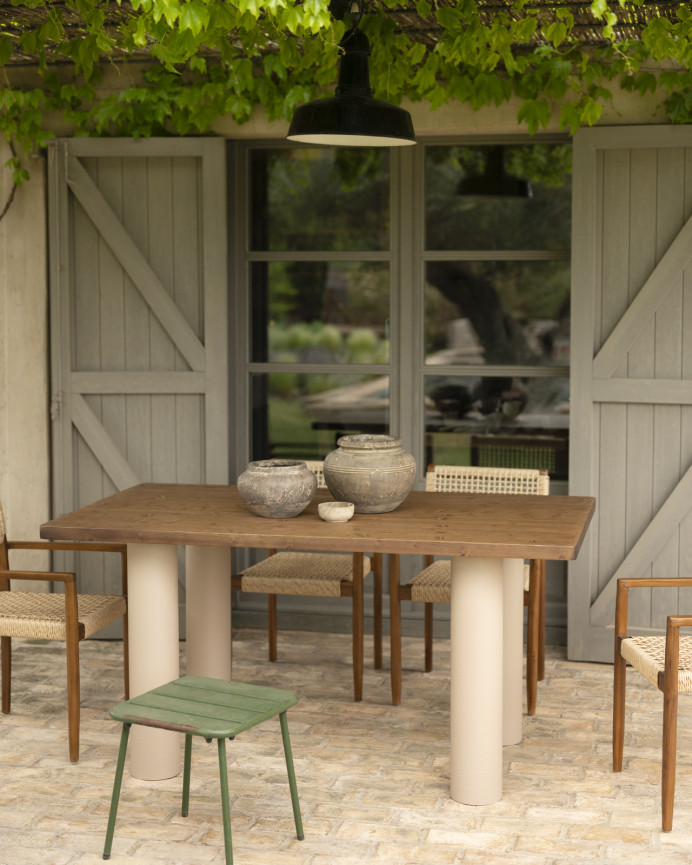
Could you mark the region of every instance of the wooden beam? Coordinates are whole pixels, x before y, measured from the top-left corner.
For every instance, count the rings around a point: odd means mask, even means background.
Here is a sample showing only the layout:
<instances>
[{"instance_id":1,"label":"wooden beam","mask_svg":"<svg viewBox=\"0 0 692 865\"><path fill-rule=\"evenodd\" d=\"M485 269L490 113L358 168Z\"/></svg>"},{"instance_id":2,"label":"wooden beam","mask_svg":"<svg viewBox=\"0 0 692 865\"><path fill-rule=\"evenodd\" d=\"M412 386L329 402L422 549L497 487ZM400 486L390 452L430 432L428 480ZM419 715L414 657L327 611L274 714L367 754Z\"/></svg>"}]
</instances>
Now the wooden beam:
<instances>
[{"instance_id":1,"label":"wooden beam","mask_svg":"<svg viewBox=\"0 0 692 865\"><path fill-rule=\"evenodd\" d=\"M142 482L136 474L110 435L81 395L73 394L72 401L72 419L76 428L117 489L121 491Z\"/></svg>"},{"instance_id":2,"label":"wooden beam","mask_svg":"<svg viewBox=\"0 0 692 865\"><path fill-rule=\"evenodd\" d=\"M205 352L204 347L168 293L151 266L124 227L81 163L73 156L68 156L67 171L67 181L70 188L156 317L166 332L192 369L196 371L203 371L205 367Z\"/></svg>"},{"instance_id":3,"label":"wooden beam","mask_svg":"<svg viewBox=\"0 0 692 865\"><path fill-rule=\"evenodd\" d=\"M668 379L628 379L612 378L593 380L593 398L595 402L622 403L630 403L688 405L692 405L692 386L688 380Z\"/></svg>"},{"instance_id":4,"label":"wooden beam","mask_svg":"<svg viewBox=\"0 0 692 865\"><path fill-rule=\"evenodd\" d=\"M593 376L597 379L606 379L612 376L620 363L674 286L682 272L692 259L692 216L686 222L610 335L598 352L593 363Z\"/></svg>"},{"instance_id":5,"label":"wooden beam","mask_svg":"<svg viewBox=\"0 0 692 865\"><path fill-rule=\"evenodd\" d=\"M77 394L93 393L98 394L176 394L205 393L205 375L199 372L172 372L142 371L134 372L125 371L121 372L72 372L70 379L72 393Z\"/></svg>"},{"instance_id":6,"label":"wooden beam","mask_svg":"<svg viewBox=\"0 0 692 865\"><path fill-rule=\"evenodd\" d=\"M622 578L636 578L642 575L644 563L651 562L667 542L671 533L670 526L677 526L690 511L690 503L692 499L692 465L665 501L618 568L590 607L590 623L595 626L607 626L612 625L617 579Z\"/></svg>"}]
</instances>

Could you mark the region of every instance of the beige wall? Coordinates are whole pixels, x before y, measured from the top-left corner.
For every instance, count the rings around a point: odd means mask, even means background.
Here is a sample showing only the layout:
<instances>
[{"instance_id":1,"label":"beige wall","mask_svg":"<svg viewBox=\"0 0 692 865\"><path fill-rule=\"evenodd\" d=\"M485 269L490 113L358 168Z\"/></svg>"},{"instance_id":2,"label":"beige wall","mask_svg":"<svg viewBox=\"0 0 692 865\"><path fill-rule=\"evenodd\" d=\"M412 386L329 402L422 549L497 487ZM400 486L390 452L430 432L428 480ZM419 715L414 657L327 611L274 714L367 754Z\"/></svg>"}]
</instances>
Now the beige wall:
<instances>
[{"instance_id":1,"label":"beige wall","mask_svg":"<svg viewBox=\"0 0 692 865\"><path fill-rule=\"evenodd\" d=\"M45 160L37 156L26 161L32 180L19 187L5 216L0 222L0 497L5 511L8 537L16 539L38 539L39 524L49 517L49 443L48 342L46 255ZM4 208L12 189L11 173L3 166L11 154L6 142L0 139L0 212ZM45 554L25 553L23 559L16 553L12 564L40 569L46 561Z\"/></svg>"}]
</instances>

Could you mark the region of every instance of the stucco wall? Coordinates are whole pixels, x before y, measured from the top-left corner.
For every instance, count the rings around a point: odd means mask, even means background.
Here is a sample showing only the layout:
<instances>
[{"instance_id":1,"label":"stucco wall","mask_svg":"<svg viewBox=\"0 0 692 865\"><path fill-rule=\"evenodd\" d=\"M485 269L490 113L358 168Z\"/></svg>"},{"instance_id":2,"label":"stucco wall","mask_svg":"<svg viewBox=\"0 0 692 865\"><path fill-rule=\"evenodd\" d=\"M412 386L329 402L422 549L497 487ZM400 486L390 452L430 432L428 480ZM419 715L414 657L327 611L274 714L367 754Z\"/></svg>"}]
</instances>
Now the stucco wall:
<instances>
[{"instance_id":1,"label":"stucco wall","mask_svg":"<svg viewBox=\"0 0 692 865\"><path fill-rule=\"evenodd\" d=\"M45 197L45 161L42 156L26 160L32 179L18 188L11 204L0 224L0 496L6 517L8 537L16 539L38 539L39 524L49 517L49 437L48 344ZM3 166L11 154L6 142L0 140L0 212L4 208L12 189L11 173ZM48 562L45 553L13 553L13 565L39 569Z\"/></svg>"}]
</instances>

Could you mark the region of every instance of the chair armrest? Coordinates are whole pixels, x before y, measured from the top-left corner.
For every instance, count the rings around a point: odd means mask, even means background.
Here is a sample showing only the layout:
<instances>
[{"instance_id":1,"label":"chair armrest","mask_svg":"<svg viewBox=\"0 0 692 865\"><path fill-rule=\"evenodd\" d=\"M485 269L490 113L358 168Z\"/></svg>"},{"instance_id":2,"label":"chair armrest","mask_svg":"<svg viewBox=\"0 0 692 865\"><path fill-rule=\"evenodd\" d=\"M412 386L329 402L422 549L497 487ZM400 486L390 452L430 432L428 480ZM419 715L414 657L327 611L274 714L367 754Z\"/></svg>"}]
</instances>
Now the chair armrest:
<instances>
[{"instance_id":1,"label":"chair armrest","mask_svg":"<svg viewBox=\"0 0 692 865\"><path fill-rule=\"evenodd\" d=\"M621 578L617 580L615 622L615 634L616 648L620 640L626 636L627 632L628 594L629 588L646 588L692 587L692 578Z\"/></svg>"},{"instance_id":2,"label":"chair armrest","mask_svg":"<svg viewBox=\"0 0 692 865\"><path fill-rule=\"evenodd\" d=\"M76 583L76 577L74 573L62 572L28 571L0 570L0 581L12 580L43 581L50 582L54 581L66 583Z\"/></svg>"},{"instance_id":3,"label":"chair armrest","mask_svg":"<svg viewBox=\"0 0 692 865\"><path fill-rule=\"evenodd\" d=\"M121 583L123 596L127 597L128 592L127 581L127 544L100 542L40 541L7 541L7 549L29 550L83 551L96 552L113 552L121 555Z\"/></svg>"},{"instance_id":4,"label":"chair armrest","mask_svg":"<svg viewBox=\"0 0 692 865\"><path fill-rule=\"evenodd\" d=\"M686 578L644 578L640 579L634 578L622 578L618 579L618 584L626 588L649 587L692 587L692 577Z\"/></svg>"}]
</instances>

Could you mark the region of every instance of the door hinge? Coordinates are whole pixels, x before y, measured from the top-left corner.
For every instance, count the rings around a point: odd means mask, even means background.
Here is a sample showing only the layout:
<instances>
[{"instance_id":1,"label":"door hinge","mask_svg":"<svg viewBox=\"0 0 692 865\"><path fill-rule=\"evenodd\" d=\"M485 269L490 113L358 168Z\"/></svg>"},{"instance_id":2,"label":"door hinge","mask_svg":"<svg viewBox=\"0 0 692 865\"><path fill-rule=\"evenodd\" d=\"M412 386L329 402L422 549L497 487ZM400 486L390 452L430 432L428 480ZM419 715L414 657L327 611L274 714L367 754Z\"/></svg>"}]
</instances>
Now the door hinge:
<instances>
[{"instance_id":1,"label":"door hinge","mask_svg":"<svg viewBox=\"0 0 692 865\"><path fill-rule=\"evenodd\" d=\"M61 392L57 394L53 395L51 402L50 411L51 420L54 422L59 420L61 416L61 411L62 401L63 397Z\"/></svg>"}]
</instances>

